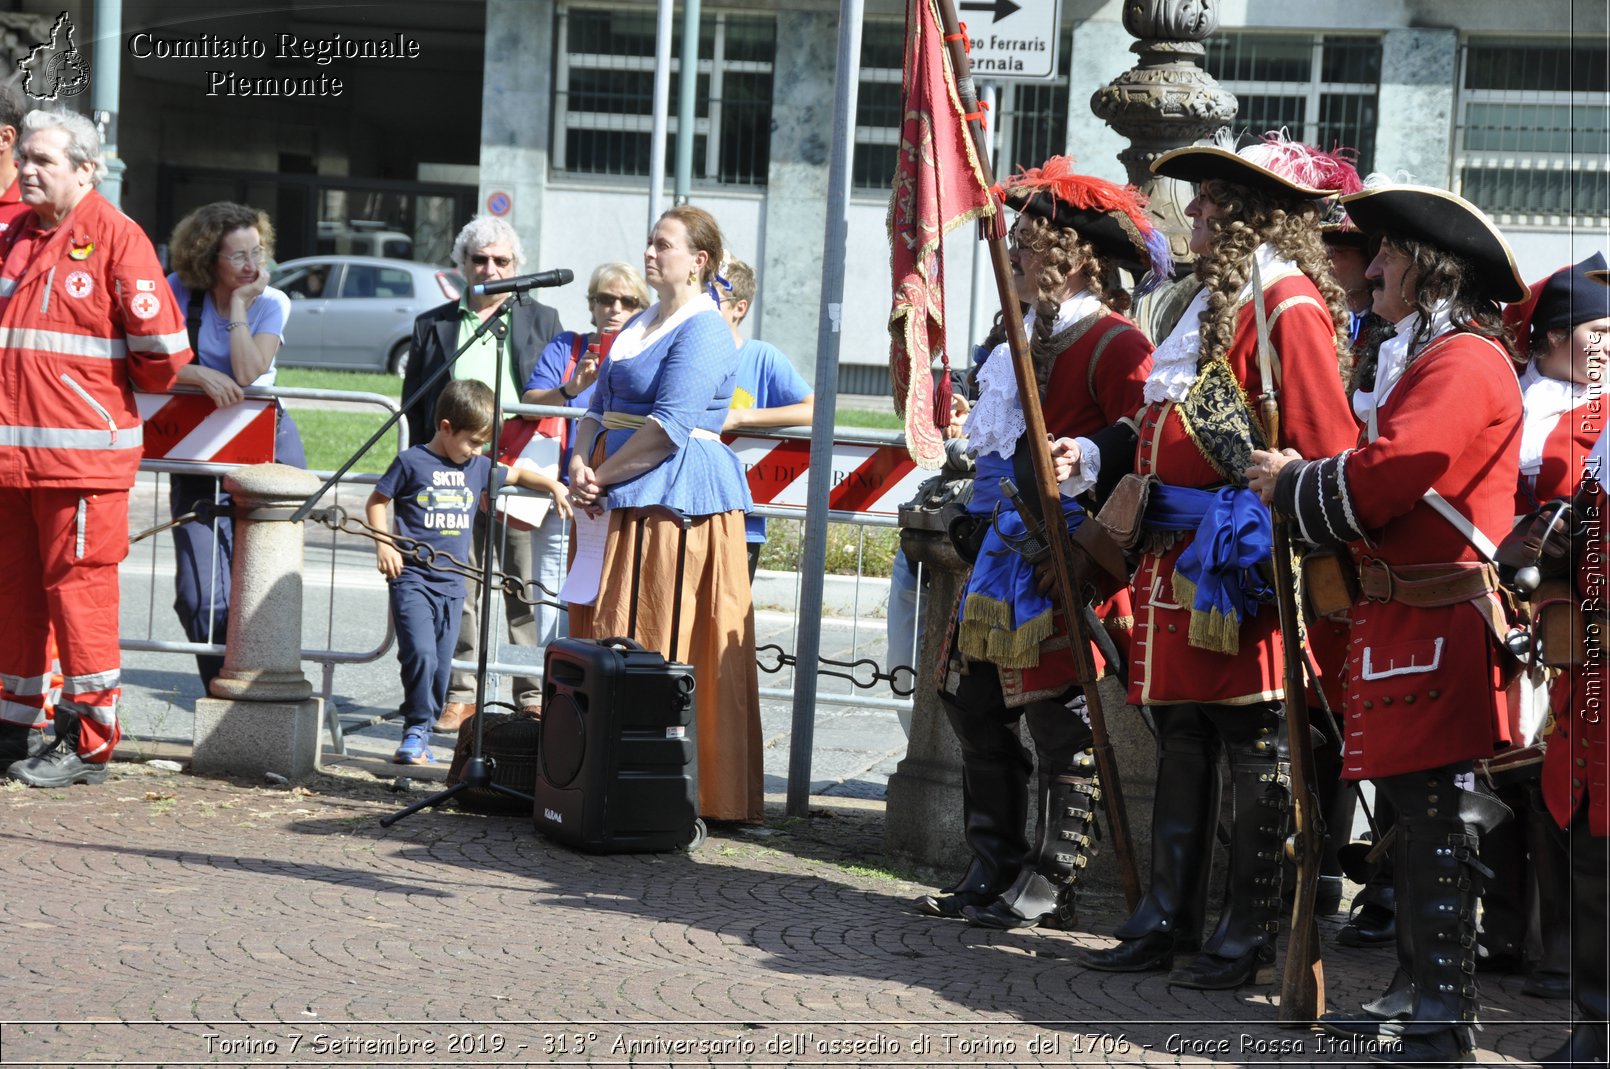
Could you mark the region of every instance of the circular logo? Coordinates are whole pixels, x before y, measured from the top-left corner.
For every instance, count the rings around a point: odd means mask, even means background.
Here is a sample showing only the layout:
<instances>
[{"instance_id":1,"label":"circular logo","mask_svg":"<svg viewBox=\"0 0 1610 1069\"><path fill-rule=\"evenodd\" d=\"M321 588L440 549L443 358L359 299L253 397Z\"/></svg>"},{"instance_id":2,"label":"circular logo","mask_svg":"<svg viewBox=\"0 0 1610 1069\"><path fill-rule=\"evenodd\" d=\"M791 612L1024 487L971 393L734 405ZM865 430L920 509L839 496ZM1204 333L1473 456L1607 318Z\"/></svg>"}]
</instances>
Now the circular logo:
<instances>
[{"instance_id":1,"label":"circular logo","mask_svg":"<svg viewBox=\"0 0 1610 1069\"><path fill-rule=\"evenodd\" d=\"M497 191L489 195L486 202L486 206L489 213L495 216L503 216L508 214L512 207L512 199L508 193Z\"/></svg>"},{"instance_id":2,"label":"circular logo","mask_svg":"<svg viewBox=\"0 0 1610 1069\"><path fill-rule=\"evenodd\" d=\"M143 320L148 320L157 315L160 310L160 302L155 295L145 292L135 293L129 302L129 308L134 315Z\"/></svg>"},{"instance_id":3,"label":"circular logo","mask_svg":"<svg viewBox=\"0 0 1610 1069\"><path fill-rule=\"evenodd\" d=\"M65 281L65 289L70 296L80 299L87 297L93 291L94 283L92 278L86 271L74 271L69 274Z\"/></svg>"}]
</instances>

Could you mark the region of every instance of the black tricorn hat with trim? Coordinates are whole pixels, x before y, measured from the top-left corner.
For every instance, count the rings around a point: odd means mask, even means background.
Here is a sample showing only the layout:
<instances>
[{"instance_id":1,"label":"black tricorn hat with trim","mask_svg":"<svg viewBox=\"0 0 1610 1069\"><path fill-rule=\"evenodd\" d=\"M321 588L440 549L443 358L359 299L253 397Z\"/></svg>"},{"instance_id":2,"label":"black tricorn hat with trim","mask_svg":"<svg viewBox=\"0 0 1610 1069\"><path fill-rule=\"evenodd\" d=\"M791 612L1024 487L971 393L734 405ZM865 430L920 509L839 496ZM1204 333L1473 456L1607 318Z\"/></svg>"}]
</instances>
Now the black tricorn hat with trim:
<instances>
[{"instance_id":1,"label":"black tricorn hat with trim","mask_svg":"<svg viewBox=\"0 0 1610 1069\"><path fill-rule=\"evenodd\" d=\"M1146 199L1136 190L1092 176L1076 173L1072 158L1053 155L1042 167L1025 169L1009 177L1002 190L1007 204L1018 212L1046 219L1055 227L1071 229L1094 245L1099 254L1127 269L1146 284L1137 288L1137 295L1171 276L1173 268L1166 237L1145 213Z\"/></svg>"},{"instance_id":2,"label":"black tricorn hat with trim","mask_svg":"<svg viewBox=\"0 0 1610 1069\"><path fill-rule=\"evenodd\" d=\"M1362 230L1387 237L1399 236L1415 239L1464 257L1476 267L1476 284L1491 299L1502 302L1527 300L1530 290L1519 271L1513 252L1496 226L1479 208L1453 193L1434 187L1411 185L1381 185L1341 198L1349 216Z\"/></svg>"},{"instance_id":3,"label":"black tricorn hat with trim","mask_svg":"<svg viewBox=\"0 0 1610 1069\"><path fill-rule=\"evenodd\" d=\"M1190 146L1166 152L1151 164L1152 173L1194 183L1218 179L1266 193L1303 200L1318 200L1359 188L1357 172L1344 156L1349 150L1327 153L1304 143L1290 140L1281 132L1266 134L1263 140L1234 149L1232 140L1224 136L1213 146Z\"/></svg>"}]
</instances>

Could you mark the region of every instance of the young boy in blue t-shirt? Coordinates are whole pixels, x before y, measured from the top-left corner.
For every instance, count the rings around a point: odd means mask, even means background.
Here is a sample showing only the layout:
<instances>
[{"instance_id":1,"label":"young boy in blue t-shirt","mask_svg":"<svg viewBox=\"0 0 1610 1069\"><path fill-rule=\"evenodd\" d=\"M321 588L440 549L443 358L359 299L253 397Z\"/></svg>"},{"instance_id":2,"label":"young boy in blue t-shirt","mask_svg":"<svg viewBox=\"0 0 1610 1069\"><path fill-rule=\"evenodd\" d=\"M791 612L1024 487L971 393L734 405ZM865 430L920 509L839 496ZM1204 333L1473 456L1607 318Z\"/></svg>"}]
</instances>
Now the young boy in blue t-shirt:
<instances>
[{"instance_id":1,"label":"young boy in blue t-shirt","mask_svg":"<svg viewBox=\"0 0 1610 1069\"><path fill-rule=\"evenodd\" d=\"M491 436L495 404L492 390L477 380L456 380L443 389L435 411L436 433L430 442L399 453L365 504L370 527L390 531L467 563L476 512L491 460L483 451ZM434 761L427 739L445 700L466 587L462 575L432 568L385 539L376 539L377 568L388 580L404 697L401 709L404 725L403 741L391 760L405 764L422 764ZM565 488L553 478L528 469L499 467L499 480L552 494L561 517L569 518L571 510ZM387 524L387 503L393 504L394 528Z\"/></svg>"}]
</instances>

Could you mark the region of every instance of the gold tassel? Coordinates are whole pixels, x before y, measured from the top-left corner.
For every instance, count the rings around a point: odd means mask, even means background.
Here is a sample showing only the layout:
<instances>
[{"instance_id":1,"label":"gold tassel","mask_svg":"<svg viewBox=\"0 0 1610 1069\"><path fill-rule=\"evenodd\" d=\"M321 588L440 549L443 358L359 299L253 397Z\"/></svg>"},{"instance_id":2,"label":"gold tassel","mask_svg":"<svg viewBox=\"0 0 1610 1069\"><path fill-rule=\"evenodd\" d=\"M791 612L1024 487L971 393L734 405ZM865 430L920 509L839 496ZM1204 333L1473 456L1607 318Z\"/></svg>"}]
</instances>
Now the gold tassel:
<instances>
[{"instance_id":1,"label":"gold tassel","mask_svg":"<svg viewBox=\"0 0 1610 1069\"><path fill-rule=\"evenodd\" d=\"M990 660L988 649L990 631L995 628L1009 628L1011 624L1009 608L1004 602L979 594L967 594L963 603L962 617L958 630L958 647L966 657L976 660Z\"/></svg>"},{"instance_id":2,"label":"gold tassel","mask_svg":"<svg viewBox=\"0 0 1610 1069\"><path fill-rule=\"evenodd\" d=\"M1233 613L1227 615L1217 610L1202 612L1193 608L1190 612L1190 622L1188 630L1188 643L1193 647L1235 656L1239 651L1239 618ZM1194 604L1197 586L1176 569L1172 576L1172 593L1177 604L1189 606Z\"/></svg>"},{"instance_id":3,"label":"gold tassel","mask_svg":"<svg viewBox=\"0 0 1610 1069\"><path fill-rule=\"evenodd\" d=\"M1039 665L1041 644L1052 636L1054 629L1054 613L1048 609L1041 614L1026 622L1015 630L1004 628L993 629L988 636L988 660L1001 668L1026 669Z\"/></svg>"}]
</instances>

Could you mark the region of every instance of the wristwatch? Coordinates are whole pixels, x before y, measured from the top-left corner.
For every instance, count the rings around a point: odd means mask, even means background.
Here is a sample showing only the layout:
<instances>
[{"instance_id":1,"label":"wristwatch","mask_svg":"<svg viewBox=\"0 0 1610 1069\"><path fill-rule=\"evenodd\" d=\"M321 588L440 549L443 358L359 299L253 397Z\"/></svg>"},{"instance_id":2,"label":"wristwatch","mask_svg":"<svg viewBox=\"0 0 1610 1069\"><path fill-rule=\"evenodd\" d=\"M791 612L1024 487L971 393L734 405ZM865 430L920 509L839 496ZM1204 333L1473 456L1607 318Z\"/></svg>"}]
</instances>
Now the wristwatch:
<instances>
[{"instance_id":1,"label":"wristwatch","mask_svg":"<svg viewBox=\"0 0 1610 1069\"><path fill-rule=\"evenodd\" d=\"M566 388L569 384L569 382L560 384L559 391L562 397L568 401L574 401L577 395L567 392Z\"/></svg>"}]
</instances>

